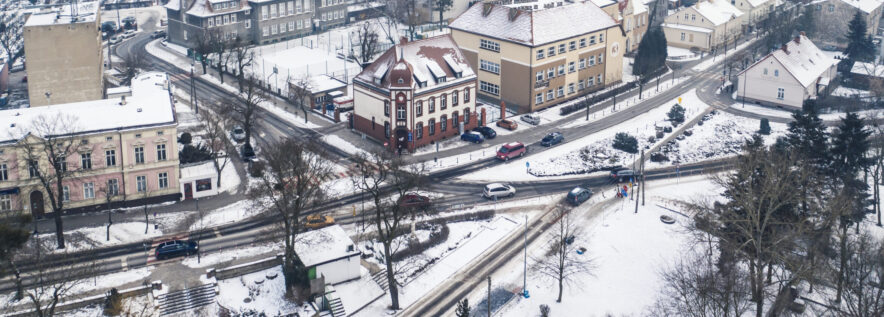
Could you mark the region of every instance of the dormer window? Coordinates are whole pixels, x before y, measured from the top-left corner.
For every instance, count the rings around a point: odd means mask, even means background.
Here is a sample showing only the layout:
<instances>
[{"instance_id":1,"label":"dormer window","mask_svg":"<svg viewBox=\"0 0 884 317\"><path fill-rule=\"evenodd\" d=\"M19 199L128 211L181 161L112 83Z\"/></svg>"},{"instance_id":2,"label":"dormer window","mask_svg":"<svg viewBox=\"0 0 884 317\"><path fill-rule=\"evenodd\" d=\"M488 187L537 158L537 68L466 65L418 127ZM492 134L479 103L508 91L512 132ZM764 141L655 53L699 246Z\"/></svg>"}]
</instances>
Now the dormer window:
<instances>
[{"instance_id":1,"label":"dormer window","mask_svg":"<svg viewBox=\"0 0 884 317\"><path fill-rule=\"evenodd\" d=\"M404 80L401 78L400 77L397 81L398 84L404 84Z\"/></svg>"}]
</instances>

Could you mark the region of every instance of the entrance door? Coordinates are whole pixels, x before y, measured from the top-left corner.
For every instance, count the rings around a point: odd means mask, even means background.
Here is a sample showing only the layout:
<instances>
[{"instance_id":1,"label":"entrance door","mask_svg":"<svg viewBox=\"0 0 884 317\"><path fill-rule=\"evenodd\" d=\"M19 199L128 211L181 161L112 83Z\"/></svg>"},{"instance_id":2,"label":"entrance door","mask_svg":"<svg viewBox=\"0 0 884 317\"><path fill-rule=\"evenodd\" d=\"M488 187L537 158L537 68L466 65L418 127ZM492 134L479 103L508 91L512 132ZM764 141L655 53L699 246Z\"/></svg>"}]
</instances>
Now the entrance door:
<instances>
[{"instance_id":1,"label":"entrance door","mask_svg":"<svg viewBox=\"0 0 884 317\"><path fill-rule=\"evenodd\" d=\"M184 197L187 201L187 199L192 199L193 197L192 188L192 184L190 183L185 183L184 186Z\"/></svg>"},{"instance_id":2,"label":"entrance door","mask_svg":"<svg viewBox=\"0 0 884 317\"><path fill-rule=\"evenodd\" d=\"M38 219L43 217L45 212L44 207L44 201L42 192L38 191L33 191L30 195L30 200L32 215Z\"/></svg>"},{"instance_id":3,"label":"entrance door","mask_svg":"<svg viewBox=\"0 0 884 317\"><path fill-rule=\"evenodd\" d=\"M408 144L407 137L408 131L403 128L399 128L395 130L396 136L397 146L400 150L401 149L407 148Z\"/></svg>"}]
</instances>

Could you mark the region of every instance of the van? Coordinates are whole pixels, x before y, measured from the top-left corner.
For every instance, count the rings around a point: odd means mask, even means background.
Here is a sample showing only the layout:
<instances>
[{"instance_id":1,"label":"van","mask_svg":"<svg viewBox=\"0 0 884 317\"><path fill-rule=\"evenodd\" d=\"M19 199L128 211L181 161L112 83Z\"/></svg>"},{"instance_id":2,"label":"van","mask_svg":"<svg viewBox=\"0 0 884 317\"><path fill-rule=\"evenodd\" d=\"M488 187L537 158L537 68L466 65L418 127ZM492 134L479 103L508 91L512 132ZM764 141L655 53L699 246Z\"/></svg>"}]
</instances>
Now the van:
<instances>
[{"instance_id":1,"label":"van","mask_svg":"<svg viewBox=\"0 0 884 317\"><path fill-rule=\"evenodd\" d=\"M521 120L527 123L534 125L539 125L541 120L540 121L540 117L536 114L531 113L533 114L526 114L522 116L521 115Z\"/></svg>"},{"instance_id":2,"label":"van","mask_svg":"<svg viewBox=\"0 0 884 317\"><path fill-rule=\"evenodd\" d=\"M520 157L524 155L527 151L527 147L523 144L519 142L512 142L502 146L496 153L496 157L501 160L507 161L511 158Z\"/></svg>"}]
</instances>

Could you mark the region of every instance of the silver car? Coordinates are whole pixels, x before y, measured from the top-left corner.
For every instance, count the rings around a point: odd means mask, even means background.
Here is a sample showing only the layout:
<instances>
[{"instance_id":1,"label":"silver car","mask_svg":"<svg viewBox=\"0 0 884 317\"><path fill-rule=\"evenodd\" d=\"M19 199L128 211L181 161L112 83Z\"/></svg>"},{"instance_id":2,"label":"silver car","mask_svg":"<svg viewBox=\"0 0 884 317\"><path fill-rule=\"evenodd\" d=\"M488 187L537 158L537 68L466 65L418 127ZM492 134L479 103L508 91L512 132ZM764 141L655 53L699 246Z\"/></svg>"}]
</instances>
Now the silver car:
<instances>
[{"instance_id":1,"label":"silver car","mask_svg":"<svg viewBox=\"0 0 884 317\"><path fill-rule=\"evenodd\" d=\"M510 197L514 196L516 191L514 187L510 185L506 184L498 183L491 183L493 184L486 185L483 192L483 197L494 199L504 197Z\"/></svg>"},{"instance_id":2,"label":"silver car","mask_svg":"<svg viewBox=\"0 0 884 317\"><path fill-rule=\"evenodd\" d=\"M235 126L231 133L233 138L235 142L241 142L245 141L245 139L246 135L244 129L241 127L237 126Z\"/></svg>"},{"instance_id":3,"label":"silver car","mask_svg":"<svg viewBox=\"0 0 884 317\"><path fill-rule=\"evenodd\" d=\"M521 115L521 120L527 123L534 125L539 125L541 120L539 116L535 114L526 114L522 116Z\"/></svg>"}]
</instances>

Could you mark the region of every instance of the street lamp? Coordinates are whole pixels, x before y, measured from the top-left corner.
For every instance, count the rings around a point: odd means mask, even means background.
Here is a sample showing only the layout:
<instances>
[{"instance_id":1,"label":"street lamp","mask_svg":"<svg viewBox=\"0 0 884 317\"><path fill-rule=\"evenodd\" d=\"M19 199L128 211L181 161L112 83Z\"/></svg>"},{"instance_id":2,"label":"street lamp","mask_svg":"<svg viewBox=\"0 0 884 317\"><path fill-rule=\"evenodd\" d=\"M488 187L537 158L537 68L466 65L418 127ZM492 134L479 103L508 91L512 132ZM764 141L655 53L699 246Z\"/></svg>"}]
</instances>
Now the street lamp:
<instances>
[{"instance_id":1,"label":"street lamp","mask_svg":"<svg viewBox=\"0 0 884 317\"><path fill-rule=\"evenodd\" d=\"M44 93L47 99L47 105L51 105L51 97L52 93L49 91L48 91Z\"/></svg>"}]
</instances>

